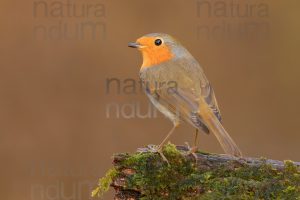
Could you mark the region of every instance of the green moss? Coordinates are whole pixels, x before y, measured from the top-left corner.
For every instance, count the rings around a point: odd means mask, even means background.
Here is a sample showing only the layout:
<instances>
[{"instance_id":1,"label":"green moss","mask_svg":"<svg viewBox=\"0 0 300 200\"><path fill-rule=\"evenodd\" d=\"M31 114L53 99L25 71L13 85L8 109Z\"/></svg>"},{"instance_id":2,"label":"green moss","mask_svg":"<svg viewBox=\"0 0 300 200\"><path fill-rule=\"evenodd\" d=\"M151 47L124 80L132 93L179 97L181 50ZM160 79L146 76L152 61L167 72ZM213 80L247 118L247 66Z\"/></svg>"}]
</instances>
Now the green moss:
<instances>
[{"instance_id":1,"label":"green moss","mask_svg":"<svg viewBox=\"0 0 300 200\"><path fill-rule=\"evenodd\" d=\"M113 181L113 180L117 175L118 173L116 169L115 168L111 168L106 174L105 177L101 178L98 183L98 185L92 192L92 197L101 197L104 193L108 191L110 186Z\"/></svg>"},{"instance_id":2,"label":"green moss","mask_svg":"<svg viewBox=\"0 0 300 200\"><path fill-rule=\"evenodd\" d=\"M126 155L124 159L117 164L116 169L120 176L124 176L126 182L126 186L125 190L135 190L140 191L142 200L154 199L158 200L162 199L166 200L187 199L201 199L246 199L300 199L300 173L295 165L290 161L285 161L285 168L282 170L273 169L271 165L265 164L258 167L251 167L247 165L236 164L234 162L215 167L197 167L192 157L188 158L178 151L174 145L168 144L163 148L163 153L168 160L169 164L163 161L160 155L156 153L138 153L131 155ZM101 190L101 195L108 187L107 183L118 174L115 169L104 178L100 180L99 188L106 188ZM131 169L136 173L128 174L122 174L122 169Z\"/></svg>"},{"instance_id":3,"label":"green moss","mask_svg":"<svg viewBox=\"0 0 300 200\"><path fill-rule=\"evenodd\" d=\"M164 162L159 154L149 153L141 153L131 156L125 160L119 165L125 168L131 168L137 172L131 176L127 178L127 184L128 189L135 189L145 191L143 195L146 196L150 196L156 199L164 199L167 194L169 198L173 199L184 191L189 189L190 183L185 181L185 177L193 173L195 169L192 163L186 160L176 148L174 145L170 144L164 147L163 152L167 159L168 159L169 163ZM177 180L184 181L180 184L178 184Z\"/></svg>"}]
</instances>

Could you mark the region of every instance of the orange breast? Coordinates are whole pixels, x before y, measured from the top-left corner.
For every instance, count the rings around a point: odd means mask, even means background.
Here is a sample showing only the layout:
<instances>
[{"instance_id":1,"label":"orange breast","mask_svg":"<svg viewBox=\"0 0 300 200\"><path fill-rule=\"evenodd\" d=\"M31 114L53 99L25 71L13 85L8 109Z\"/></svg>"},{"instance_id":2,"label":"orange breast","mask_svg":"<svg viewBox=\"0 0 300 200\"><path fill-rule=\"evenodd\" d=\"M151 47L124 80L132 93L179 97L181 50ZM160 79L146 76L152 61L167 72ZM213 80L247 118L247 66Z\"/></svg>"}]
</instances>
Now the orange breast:
<instances>
[{"instance_id":1,"label":"orange breast","mask_svg":"<svg viewBox=\"0 0 300 200\"><path fill-rule=\"evenodd\" d=\"M144 46L141 48L140 49L142 53L143 57L143 61L142 68L145 68L157 65L167 61L173 58L174 56L169 47L164 44L160 45L162 46L157 46L154 44L155 38L149 37L145 38L140 38L137 42Z\"/></svg>"}]
</instances>

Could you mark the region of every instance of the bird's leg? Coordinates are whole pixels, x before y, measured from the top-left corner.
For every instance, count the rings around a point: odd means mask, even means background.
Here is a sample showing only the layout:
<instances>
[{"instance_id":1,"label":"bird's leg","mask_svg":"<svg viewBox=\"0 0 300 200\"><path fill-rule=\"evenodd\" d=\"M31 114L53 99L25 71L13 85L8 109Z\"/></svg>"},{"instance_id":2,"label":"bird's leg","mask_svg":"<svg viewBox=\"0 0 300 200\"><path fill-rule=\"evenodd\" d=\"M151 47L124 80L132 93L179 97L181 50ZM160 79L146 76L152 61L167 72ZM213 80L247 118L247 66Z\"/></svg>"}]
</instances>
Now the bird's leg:
<instances>
[{"instance_id":1,"label":"bird's leg","mask_svg":"<svg viewBox=\"0 0 300 200\"><path fill-rule=\"evenodd\" d=\"M164 155L162 151L163 147L163 146L168 140L171 136L172 134L179 124L175 123L174 124L174 125L167 135L158 147L157 146L153 147L155 146L148 146L148 148L149 148L151 152L155 153L159 153L163 160L167 162L169 164L168 160L167 159Z\"/></svg>"},{"instance_id":2,"label":"bird's leg","mask_svg":"<svg viewBox=\"0 0 300 200\"><path fill-rule=\"evenodd\" d=\"M199 130L196 128L195 136L194 141L194 147L198 147L198 140Z\"/></svg>"},{"instance_id":3,"label":"bird's leg","mask_svg":"<svg viewBox=\"0 0 300 200\"><path fill-rule=\"evenodd\" d=\"M197 162L197 157L196 153L198 149L198 139L199 131L200 130L196 129L194 141L194 146L192 147L191 148L187 141L186 143L185 143L187 147L188 151L187 153L188 155L192 155L195 159Z\"/></svg>"},{"instance_id":4,"label":"bird's leg","mask_svg":"<svg viewBox=\"0 0 300 200\"><path fill-rule=\"evenodd\" d=\"M194 142L194 146L191 147L188 143L188 142L185 143L189 151L187 152L191 153L195 153L198 149L198 139L199 131L197 128L195 132Z\"/></svg>"},{"instance_id":5,"label":"bird's leg","mask_svg":"<svg viewBox=\"0 0 300 200\"><path fill-rule=\"evenodd\" d=\"M161 143L158 148L159 151L162 150L163 146L168 140L170 138L174 131L178 126L178 124L174 123L174 125L167 135Z\"/></svg>"}]
</instances>

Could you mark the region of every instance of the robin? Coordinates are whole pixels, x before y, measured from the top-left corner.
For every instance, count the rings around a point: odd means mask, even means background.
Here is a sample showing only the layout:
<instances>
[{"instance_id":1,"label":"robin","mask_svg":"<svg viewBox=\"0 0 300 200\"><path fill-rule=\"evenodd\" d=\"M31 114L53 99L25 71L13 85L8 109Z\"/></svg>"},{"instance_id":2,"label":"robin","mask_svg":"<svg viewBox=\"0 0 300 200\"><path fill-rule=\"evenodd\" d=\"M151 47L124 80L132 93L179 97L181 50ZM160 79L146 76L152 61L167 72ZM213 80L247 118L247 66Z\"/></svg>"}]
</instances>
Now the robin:
<instances>
[{"instance_id":1,"label":"robin","mask_svg":"<svg viewBox=\"0 0 300 200\"><path fill-rule=\"evenodd\" d=\"M160 152L163 146L168 140L178 125L182 122L186 122L196 128L195 145L198 137L198 130L202 130L205 134L212 132L216 137L226 154L241 157L241 152L233 140L221 124L221 116L214 92L200 65L192 55L175 39L169 35L161 33L152 33L141 37L135 42L129 43L128 46L140 50L142 54L143 62L140 71L140 77L145 91L149 99L159 111L172 121L173 127L159 146L157 150ZM176 87L170 88L166 83L171 82L176 82Z\"/></svg>"}]
</instances>

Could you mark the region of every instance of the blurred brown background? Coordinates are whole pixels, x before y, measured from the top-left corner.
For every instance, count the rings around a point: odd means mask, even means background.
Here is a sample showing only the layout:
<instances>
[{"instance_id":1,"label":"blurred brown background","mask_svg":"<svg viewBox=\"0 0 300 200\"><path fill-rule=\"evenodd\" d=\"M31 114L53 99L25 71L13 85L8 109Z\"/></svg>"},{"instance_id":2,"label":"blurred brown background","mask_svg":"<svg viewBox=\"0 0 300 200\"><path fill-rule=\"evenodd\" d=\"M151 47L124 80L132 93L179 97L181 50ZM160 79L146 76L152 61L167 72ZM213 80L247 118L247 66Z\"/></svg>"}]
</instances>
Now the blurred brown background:
<instances>
[{"instance_id":1,"label":"blurred brown background","mask_svg":"<svg viewBox=\"0 0 300 200\"><path fill-rule=\"evenodd\" d=\"M171 123L158 113L144 118L136 113L147 114L149 102L145 96L138 88L138 75L141 57L137 51L127 48L127 43L147 33L156 32L164 32L175 36L186 46L202 65L215 90L226 128L247 156L267 157L275 159L290 159L300 161L299 147L300 95L299 91L300 81L299 52L300 48L299 1L293 0L279 2L263 0L244 1L240 0L190 1L175 0L171 1L109 0L105 1L97 0L41 0L21 1L5 0L0 3L0 20L1 26L0 51L0 153L1 165L0 198L8 200L90 200L89 193L97 181L111 165L111 156L116 152L133 152L138 147L148 144L158 144L171 127ZM184 124L177 130L172 139L174 144L182 144L186 141L192 143L194 129ZM214 152L223 152L213 135L204 135L200 137L202 150ZM127 79L134 79L137 86L136 95L129 89ZM115 83L109 86L106 79L115 78L120 81L120 95ZM118 117L115 109L108 110L113 102L120 110ZM112 199L111 194L107 194L104 199Z\"/></svg>"}]
</instances>

